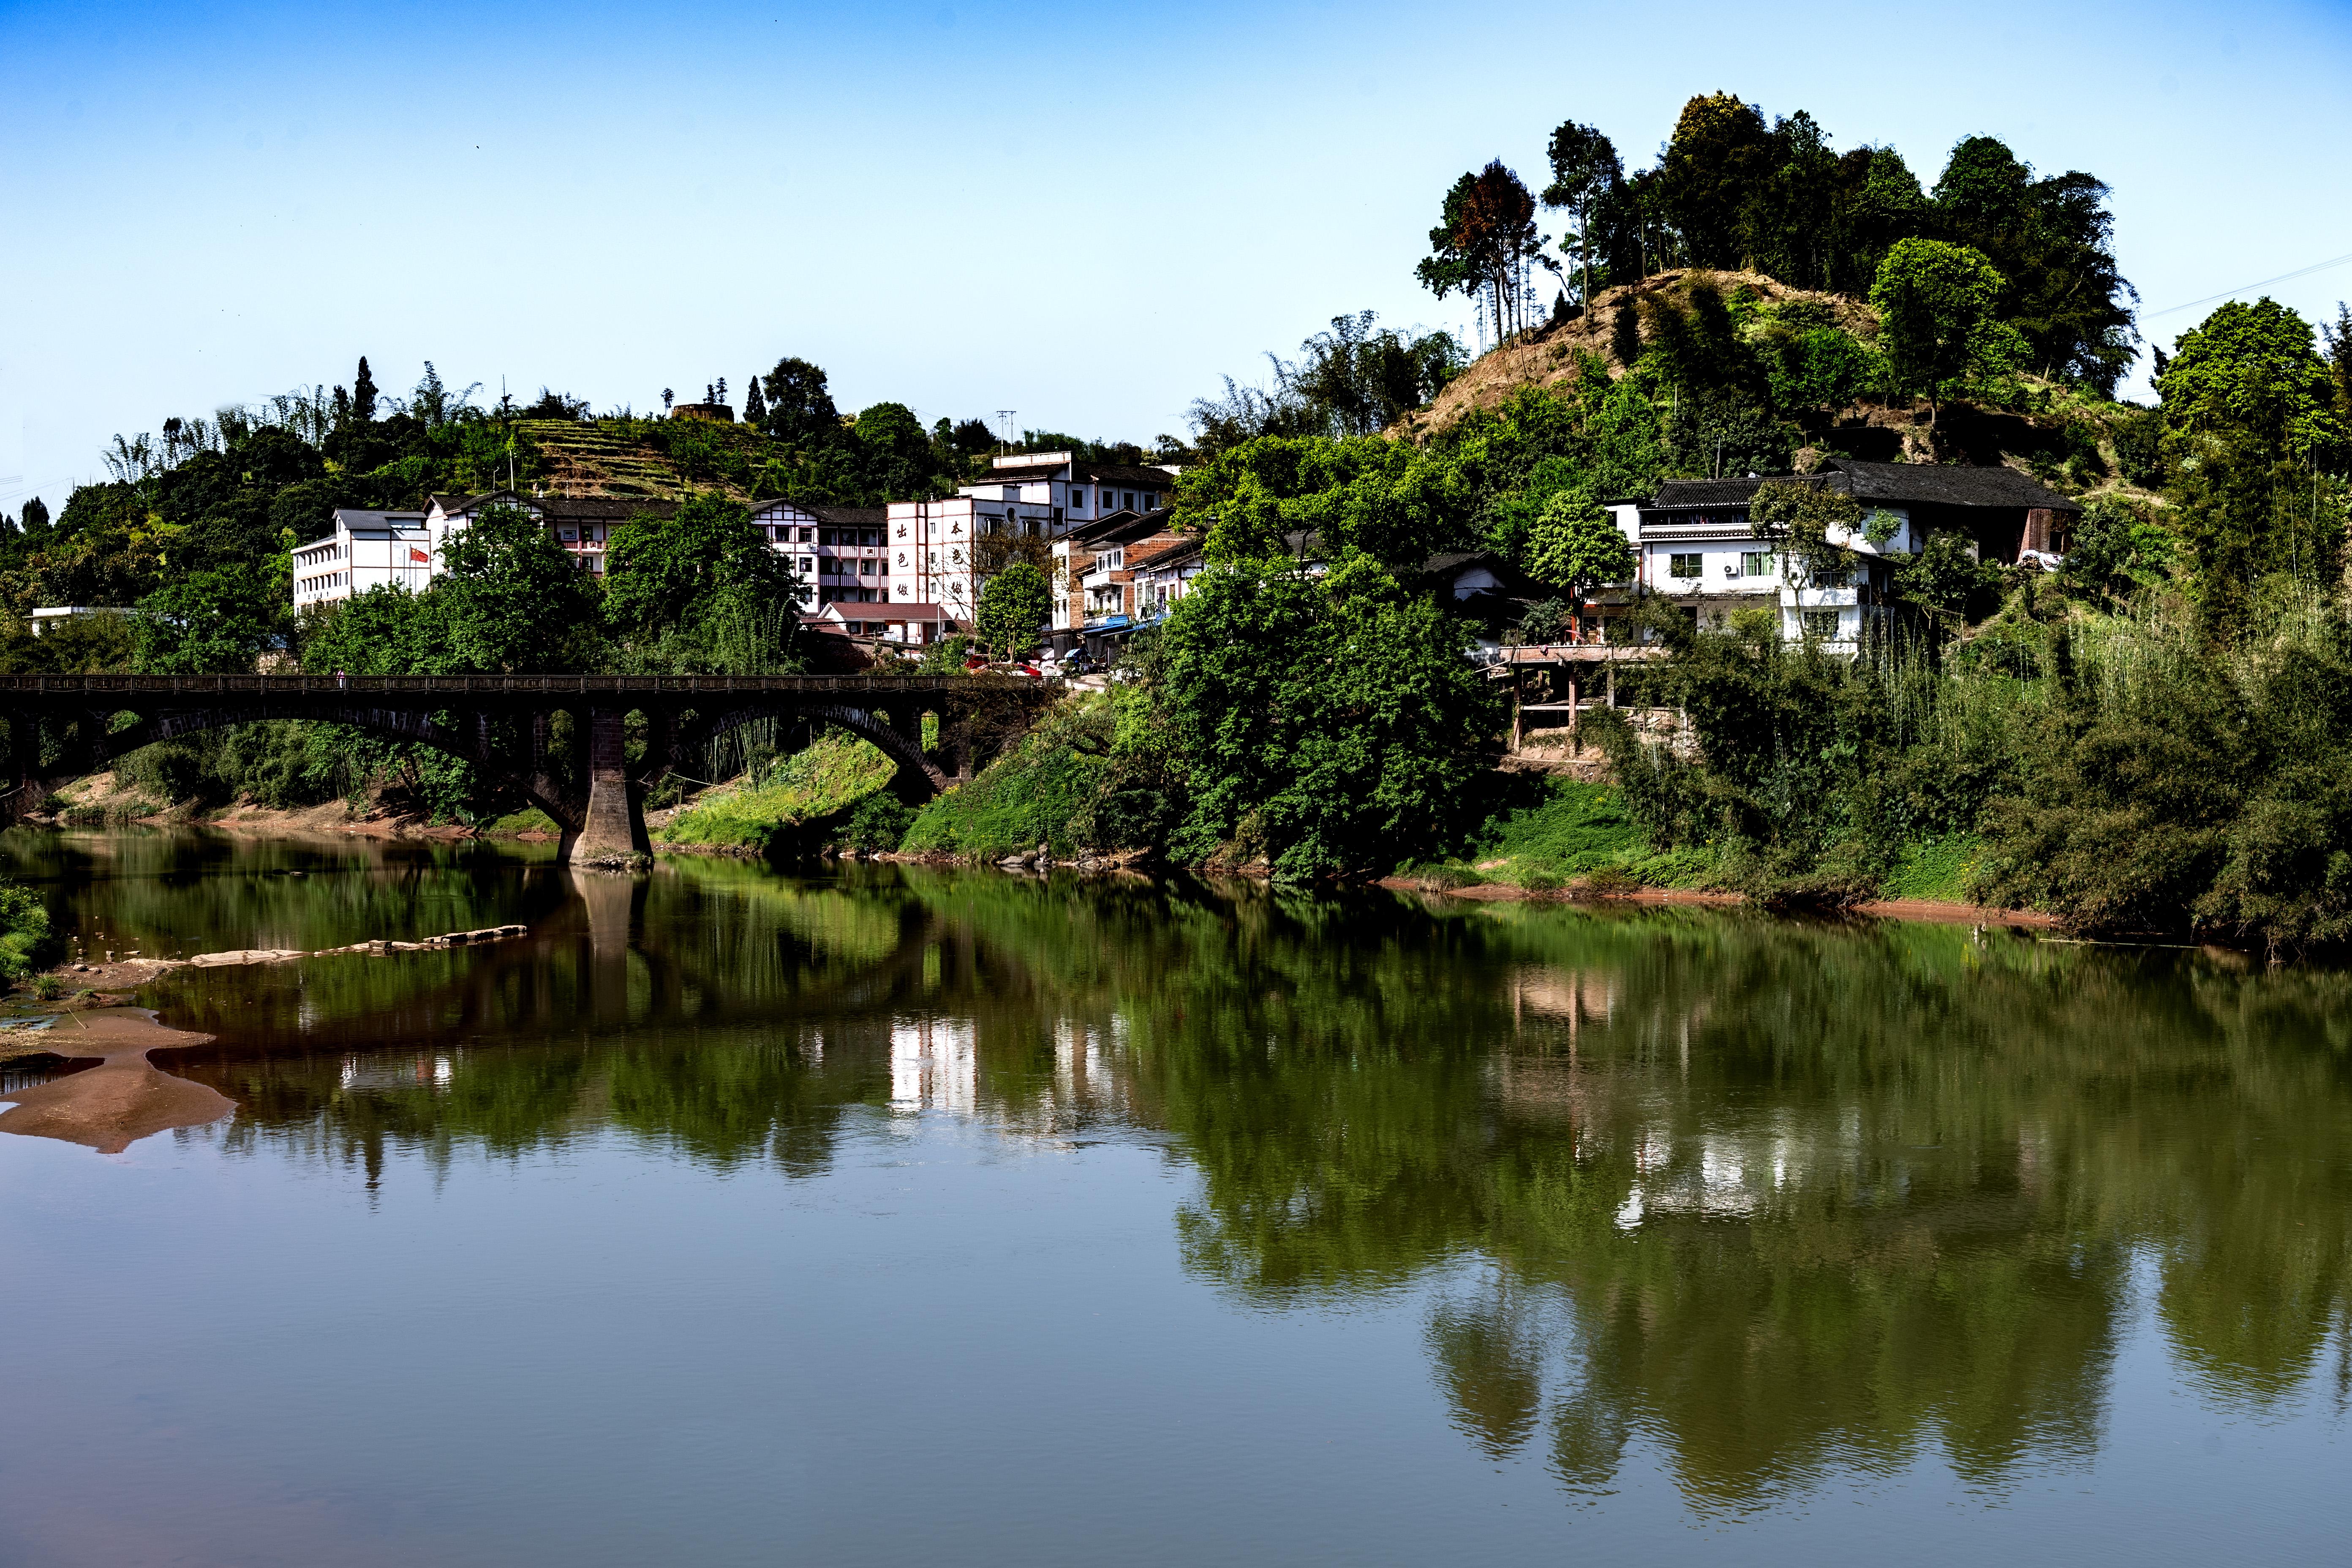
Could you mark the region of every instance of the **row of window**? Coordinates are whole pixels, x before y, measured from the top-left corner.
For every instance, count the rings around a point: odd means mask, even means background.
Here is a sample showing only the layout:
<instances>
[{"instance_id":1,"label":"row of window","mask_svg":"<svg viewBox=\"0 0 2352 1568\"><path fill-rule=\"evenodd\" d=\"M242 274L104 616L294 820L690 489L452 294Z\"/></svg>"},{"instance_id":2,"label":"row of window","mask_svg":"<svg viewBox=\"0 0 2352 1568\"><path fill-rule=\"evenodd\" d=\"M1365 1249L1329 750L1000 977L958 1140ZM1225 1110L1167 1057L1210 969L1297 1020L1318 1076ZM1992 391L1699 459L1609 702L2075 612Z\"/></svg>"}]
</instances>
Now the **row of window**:
<instances>
[{"instance_id":1,"label":"row of window","mask_svg":"<svg viewBox=\"0 0 2352 1568\"><path fill-rule=\"evenodd\" d=\"M1740 552L1736 566L1727 562L1726 575L1748 577L1775 576L1778 572L1778 561L1774 552ZM1704 575L1704 556L1699 552L1669 554L1669 576L1682 580L1696 580Z\"/></svg>"}]
</instances>

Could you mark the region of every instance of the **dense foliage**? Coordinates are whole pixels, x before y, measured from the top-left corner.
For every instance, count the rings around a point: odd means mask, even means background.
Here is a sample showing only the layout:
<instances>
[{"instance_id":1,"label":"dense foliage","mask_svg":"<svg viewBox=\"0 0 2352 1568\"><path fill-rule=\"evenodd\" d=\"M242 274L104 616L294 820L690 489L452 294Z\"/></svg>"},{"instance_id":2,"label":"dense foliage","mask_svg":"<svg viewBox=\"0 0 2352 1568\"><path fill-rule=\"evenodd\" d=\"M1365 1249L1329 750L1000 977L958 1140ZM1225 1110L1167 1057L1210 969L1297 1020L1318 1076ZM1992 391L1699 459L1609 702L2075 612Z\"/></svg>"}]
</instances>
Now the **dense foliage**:
<instances>
[{"instance_id":1,"label":"dense foliage","mask_svg":"<svg viewBox=\"0 0 2352 1568\"><path fill-rule=\"evenodd\" d=\"M1760 108L1720 92L1689 99L1655 166L1625 175L1615 146L1595 128L1568 120L1553 133L1549 151L1553 178L1542 199L1572 220L1559 247L1578 261L1569 279L1575 301L1589 304L1598 289L1684 267L1759 269L1794 286L1859 297L1870 291L1890 253L1906 240L1929 239L1973 248L1999 276L1992 314L2018 334L2030 367L2109 395L2133 358L2132 289L2116 268L2105 184L2080 170L2040 177L1997 138L1971 135L1955 145L1931 194L1894 148L1866 146L1839 154L1820 125L1803 110L1769 121Z\"/></svg>"}]
</instances>

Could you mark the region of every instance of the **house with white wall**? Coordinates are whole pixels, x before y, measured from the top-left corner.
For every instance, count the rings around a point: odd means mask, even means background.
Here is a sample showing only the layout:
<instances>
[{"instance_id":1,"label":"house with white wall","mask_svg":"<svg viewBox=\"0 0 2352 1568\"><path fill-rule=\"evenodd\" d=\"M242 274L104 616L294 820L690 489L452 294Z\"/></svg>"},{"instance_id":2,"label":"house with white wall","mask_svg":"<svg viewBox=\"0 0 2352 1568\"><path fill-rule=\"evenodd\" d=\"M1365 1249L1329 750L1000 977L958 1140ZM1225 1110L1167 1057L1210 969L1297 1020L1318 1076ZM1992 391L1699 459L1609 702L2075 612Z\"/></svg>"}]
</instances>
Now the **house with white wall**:
<instances>
[{"instance_id":1,"label":"house with white wall","mask_svg":"<svg viewBox=\"0 0 2352 1568\"><path fill-rule=\"evenodd\" d=\"M1863 513L1858 528L1832 527L1827 541L1853 553L1853 568L1835 582L1811 579L1755 531L1749 508L1764 479L1665 481L1647 500L1611 502L1612 517L1636 546L1636 590L1686 606L1702 625L1720 626L1743 606L1774 607L1784 638L1812 637L1841 652L1857 649L1870 622L1885 614L1895 559L1920 552L1930 534L1945 531L1964 537L1978 558L2015 563L2023 558L2058 560L2081 507L2021 473L2005 468L1875 463L1834 458L1814 475L1773 476L1778 482L1811 486L1853 497Z\"/></svg>"}]
</instances>

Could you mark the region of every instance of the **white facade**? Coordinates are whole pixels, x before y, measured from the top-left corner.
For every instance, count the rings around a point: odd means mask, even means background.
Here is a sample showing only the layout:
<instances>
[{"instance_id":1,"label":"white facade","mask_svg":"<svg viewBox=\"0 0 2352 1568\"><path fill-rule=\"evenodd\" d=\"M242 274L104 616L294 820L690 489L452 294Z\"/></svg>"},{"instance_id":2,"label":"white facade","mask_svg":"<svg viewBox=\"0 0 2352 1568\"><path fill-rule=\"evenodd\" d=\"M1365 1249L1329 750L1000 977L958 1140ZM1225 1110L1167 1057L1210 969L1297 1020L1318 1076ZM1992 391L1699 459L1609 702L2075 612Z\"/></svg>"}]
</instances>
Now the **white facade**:
<instances>
[{"instance_id":1,"label":"white facade","mask_svg":"<svg viewBox=\"0 0 2352 1568\"><path fill-rule=\"evenodd\" d=\"M1843 652L1859 647L1864 624L1890 586L1891 556L1914 553L1918 543L1906 509L1879 507L1865 516L1864 531L1832 527L1828 541L1854 552L1857 566L1845 582L1796 584L1789 562L1756 535L1745 505L1639 511L1634 522L1639 589L1690 606L1702 621L1717 625L1736 609L1768 605L1777 608L1781 636L1790 640L1810 637ZM1882 542L1872 542L1865 531L1874 521L1894 530ZM1612 507L1622 530L1632 506Z\"/></svg>"},{"instance_id":2,"label":"white facade","mask_svg":"<svg viewBox=\"0 0 2352 1568\"><path fill-rule=\"evenodd\" d=\"M490 507L518 508L542 522L551 538L584 574L604 575L610 532L638 514L668 515L676 503L646 499L524 497L503 491L477 496L433 495L423 512L392 512L341 509L333 513L333 532L293 550L294 604L297 610L342 600L374 587L391 585L420 593L445 569L444 552L448 542Z\"/></svg>"},{"instance_id":3,"label":"white facade","mask_svg":"<svg viewBox=\"0 0 2352 1568\"><path fill-rule=\"evenodd\" d=\"M1004 513L1016 510L1000 501L987 507L968 495L940 500L893 502L887 509L887 548L890 574L890 597L900 603L938 605L954 620L968 627L973 624L983 580L978 573L973 543L977 535L1019 525L1003 523Z\"/></svg>"},{"instance_id":4,"label":"white facade","mask_svg":"<svg viewBox=\"0 0 2352 1568\"><path fill-rule=\"evenodd\" d=\"M424 513L339 509L332 514L333 532L292 551L294 607L298 610L345 599L372 588L390 585L421 593L438 569L439 543Z\"/></svg>"},{"instance_id":5,"label":"white facade","mask_svg":"<svg viewBox=\"0 0 2352 1568\"><path fill-rule=\"evenodd\" d=\"M831 604L877 603L892 598L888 551L884 547L885 514L880 509L817 508L780 499L752 504L751 521L767 536L773 550L784 556L801 583L799 605L803 614L813 614Z\"/></svg>"}]
</instances>

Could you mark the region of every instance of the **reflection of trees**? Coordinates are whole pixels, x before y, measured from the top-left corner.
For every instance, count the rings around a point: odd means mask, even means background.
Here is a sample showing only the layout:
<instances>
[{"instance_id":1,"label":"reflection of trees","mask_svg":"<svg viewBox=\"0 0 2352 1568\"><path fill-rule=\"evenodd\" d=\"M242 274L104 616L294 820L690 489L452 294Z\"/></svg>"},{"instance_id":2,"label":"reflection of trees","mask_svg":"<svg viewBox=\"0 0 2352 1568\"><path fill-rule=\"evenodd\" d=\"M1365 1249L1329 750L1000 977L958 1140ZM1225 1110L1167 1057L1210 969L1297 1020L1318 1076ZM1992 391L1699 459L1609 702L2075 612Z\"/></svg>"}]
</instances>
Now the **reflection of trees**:
<instances>
[{"instance_id":1,"label":"reflection of trees","mask_svg":"<svg viewBox=\"0 0 2352 1568\"><path fill-rule=\"evenodd\" d=\"M1514 910L1443 921L1408 951L1370 931L1378 973L1340 974L1351 994L1321 1029L1312 991L1286 1005L1244 979L1213 1009L1184 996L1136 1031L1138 1079L1203 1171L1202 1198L1181 1220L1192 1265L1255 1297L1382 1289L1448 1258L1486 1258L1494 1268L1486 1292L1450 1296L1431 1320L1431 1352L1465 1428L1492 1452L1517 1449L1548 1425L1556 1466L1576 1486L1605 1485L1633 1432L1651 1435L1692 1497L1734 1506L1802 1482L1827 1463L1896 1466L1927 1440L1977 1482L2091 1448L2133 1247L2161 1249L2163 1321L2183 1359L2242 1395L2299 1386L2346 1312L2347 1184L2336 1151L2352 1130L2336 1041L2336 976L2261 976L1919 928L1854 934L1750 923Z\"/></svg>"},{"instance_id":2,"label":"reflection of trees","mask_svg":"<svg viewBox=\"0 0 2352 1568\"><path fill-rule=\"evenodd\" d=\"M1408 900L1296 900L1260 888L1103 886L908 871L825 888L718 861L666 867L649 881L553 885L530 942L480 951L187 976L166 1016L239 1045L185 1071L244 1102L233 1138L294 1142L375 1167L388 1147L514 1152L613 1128L696 1160L824 1170L848 1119L928 1097L1025 1135L1071 1136L1105 1119L1164 1131L1200 1177L1177 1222L1188 1266L1229 1290L1273 1305L1433 1285L1427 1350L1458 1422L1485 1452L1543 1454L1570 1487L1607 1488L1638 1436L1705 1507L1745 1508L1837 1467L1895 1468L1930 1447L1979 1485L2092 1450L2134 1256L2156 1258L2159 1321L2178 1355L2217 1394L2263 1403L2303 1387L2347 1318L2352 1127L2346 981L1914 927L1843 931L1696 915L1513 908L1434 913ZM356 1033L369 1050L320 1053Z\"/></svg>"}]
</instances>

